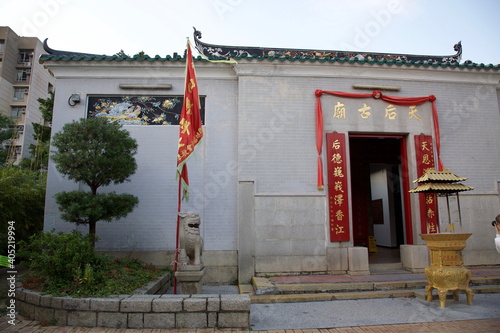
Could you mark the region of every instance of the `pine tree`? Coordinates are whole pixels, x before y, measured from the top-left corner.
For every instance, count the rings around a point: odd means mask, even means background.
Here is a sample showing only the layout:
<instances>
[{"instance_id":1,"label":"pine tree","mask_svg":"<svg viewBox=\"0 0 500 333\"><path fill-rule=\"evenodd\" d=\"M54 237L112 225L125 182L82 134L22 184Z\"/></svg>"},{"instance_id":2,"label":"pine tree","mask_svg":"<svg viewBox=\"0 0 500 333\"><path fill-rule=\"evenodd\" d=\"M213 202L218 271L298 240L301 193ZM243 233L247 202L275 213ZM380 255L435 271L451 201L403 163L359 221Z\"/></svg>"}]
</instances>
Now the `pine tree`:
<instances>
[{"instance_id":1,"label":"pine tree","mask_svg":"<svg viewBox=\"0 0 500 333\"><path fill-rule=\"evenodd\" d=\"M57 150L52 156L57 170L75 182L81 182L89 187L89 192L81 191L61 192L55 195L56 201L62 213L61 218L69 222L89 225L89 234L93 235L95 241L96 223L101 220L110 222L114 219L118 219L124 217L133 210L138 203L138 198L130 194L118 194L114 192L98 193L99 187L114 184L119 184L129 180L130 176L136 171L137 165L134 157L138 147L135 139L131 138L128 131L122 129L120 125L101 118L92 118L66 124L61 131L53 136L52 144Z\"/></svg>"}]
</instances>

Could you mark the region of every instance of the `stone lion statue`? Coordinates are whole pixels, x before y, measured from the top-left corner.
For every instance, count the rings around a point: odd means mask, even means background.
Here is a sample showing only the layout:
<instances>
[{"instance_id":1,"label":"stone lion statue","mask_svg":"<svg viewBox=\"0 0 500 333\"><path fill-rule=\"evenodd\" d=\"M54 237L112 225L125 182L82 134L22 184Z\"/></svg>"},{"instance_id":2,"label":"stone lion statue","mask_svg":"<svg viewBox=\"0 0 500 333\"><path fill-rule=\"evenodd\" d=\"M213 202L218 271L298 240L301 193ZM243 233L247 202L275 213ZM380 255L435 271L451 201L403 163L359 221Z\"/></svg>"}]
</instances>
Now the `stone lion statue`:
<instances>
[{"instance_id":1,"label":"stone lion statue","mask_svg":"<svg viewBox=\"0 0 500 333\"><path fill-rule=\"evenodd\" d=\"M187 256L187 262L190 262L195 265L201 265L202 263L201 259L203 248L204 243L202 238L200 234L200 228L201 221L198 213L192 211L185 213L179 213L180 219L179 242L179 248L182 254L183 250L184 250Z\"/></svg>"}]
</instances>

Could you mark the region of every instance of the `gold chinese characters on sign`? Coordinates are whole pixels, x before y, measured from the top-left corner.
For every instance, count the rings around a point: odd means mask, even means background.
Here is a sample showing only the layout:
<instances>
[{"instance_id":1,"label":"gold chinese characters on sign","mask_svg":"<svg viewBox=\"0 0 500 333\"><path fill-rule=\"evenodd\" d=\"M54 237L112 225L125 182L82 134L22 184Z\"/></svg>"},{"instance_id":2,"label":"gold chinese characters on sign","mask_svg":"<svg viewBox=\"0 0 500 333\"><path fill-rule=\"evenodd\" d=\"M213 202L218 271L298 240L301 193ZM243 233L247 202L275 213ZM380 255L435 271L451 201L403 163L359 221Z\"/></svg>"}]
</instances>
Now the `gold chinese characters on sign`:
<instances>
[{"instance_id":1,"label":"gold chinese characters on sign","mask_svg":"<svg viewBox=\"0 0 500 333\"><path fill-rule=\"evenodd\" d=\"M392 104L388 104L382 112L384 112L384 118L390 120L395 120L399 117L407 115L407 119L422 120L419 114L419 110L416 105L405 107L407 106L396 106ZM349 112L344 102L336 101L338 102L334 105L332 117L338 119L346 119ZM377 110L372 108L369 104L363 102L363 106L357 109L360 118L365 119L369 119Z\"/></svg>"},{"instance_id":2,"label":"gold chinese characters on sign","mask_svg":"<svg viewBox=\"0 0 500 333\"><path fill-rule=\"evenodd\" d=\"M345 134L333 133L327 133L326 137L328 158L328 178L329 218L330 242L350 241L349 228L349 218L348 201L349 201L347 185L347 180L345 138ZM337 112L345 112L341 110Z\"/></svg>"},{"instance_id":3,"label":"gold chinese characters on sign","mask_svg":"<svg viewBox=\"0 0 500 333\"><path fill-rule=\"evenodd\" d=\"M435 193L419 193L419 200L421 224L421 233L435 233L439 232L437 210L437 202ZM434 169L434 154L432 136L426 135L416 135L415 140L416 160L417 174L420 176L426 173L430 169Z\"/></svg>"}]
</instances>

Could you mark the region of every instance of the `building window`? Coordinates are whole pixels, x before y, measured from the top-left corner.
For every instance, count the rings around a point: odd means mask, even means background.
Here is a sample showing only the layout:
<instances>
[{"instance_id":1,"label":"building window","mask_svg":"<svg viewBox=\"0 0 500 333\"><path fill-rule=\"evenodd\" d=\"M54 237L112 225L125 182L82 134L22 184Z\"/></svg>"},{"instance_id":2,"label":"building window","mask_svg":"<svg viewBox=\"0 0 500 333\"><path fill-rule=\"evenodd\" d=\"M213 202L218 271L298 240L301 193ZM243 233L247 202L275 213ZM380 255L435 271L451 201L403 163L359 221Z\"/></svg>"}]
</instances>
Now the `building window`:
<instances>
[{"instance_id":1,"label":"building window","mask_svg":"<svg viewBox=\"0 0 500 333\"><path fill-rule=\"evenodd\" d=\"M31 73L31 69L18 69L16 72L16 81L28 81L29 74Z\"/></svg>"},{"instance_id":2,"label":"building window","mask_svg":"<svg viewBox=\"0 0 500 333\"><path fill-rule=\"evenodd\" d=\"M24 101L25 97L25 93L29 92L27 88L15 88L14 93L14 100L17 101Z\"/></svg>"},{"instance_id":3,"label":"building window","mask_svg":"<svg viewBox=\"0 0 500 333\"><path fill-rule=\"evenodd\" d=\"M33 51L29 50L20 50L18 56L18 63L22 63L27 65L31 65L31 64L30 60L33 55Z\"/></svg>"},{"instance_id":4,"label":"building window","mask_svg":"<svg viewBox=\"0 0 500 333\"><path fill-rule=\"evenodd\" d=\"M4 53L5 45L5 40L1 39L0 40L0 53Z\"/></svg>"},{"instance_id":5,"label":"building window","mask_svg":"<svg viewBox=\"0 0 500 333\"><path fill-rule=\"evenodd\" d=\"M26 108L22 107L12 107L11 112L11 118L14 119L21 119L26 110Z\"/></svg>"}]
</instances>

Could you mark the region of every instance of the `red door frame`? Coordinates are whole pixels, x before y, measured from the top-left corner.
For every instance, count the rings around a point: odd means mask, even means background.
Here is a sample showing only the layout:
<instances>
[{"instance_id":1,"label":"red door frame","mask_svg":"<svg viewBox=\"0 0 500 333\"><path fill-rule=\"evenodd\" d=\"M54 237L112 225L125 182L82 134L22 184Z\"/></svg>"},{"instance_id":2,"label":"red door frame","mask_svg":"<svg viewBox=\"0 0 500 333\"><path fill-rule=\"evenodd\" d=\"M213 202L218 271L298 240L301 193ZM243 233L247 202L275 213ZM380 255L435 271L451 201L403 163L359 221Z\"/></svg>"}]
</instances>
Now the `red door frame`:
<instances>
[{"instance_id":1,"label":"red door frame","mask_svg":"<svg viewBox=\"0 0 500 333\"><path fill-rule=\"evenodd\" d=\"M405 225L405 232L406 244L413 245L413 235L411 213L410 186L408 163L407 135L397 134L366 134L348 133L348 139L353 138L367 138L374 139L379 138L384 139L400 139L401 170L402 185Z\"/></svg>"}]
</instances>

